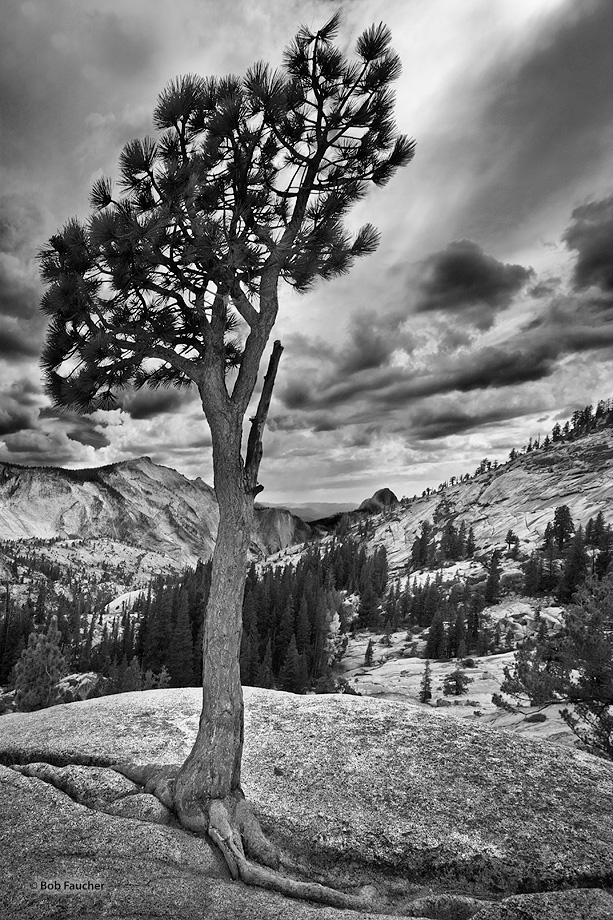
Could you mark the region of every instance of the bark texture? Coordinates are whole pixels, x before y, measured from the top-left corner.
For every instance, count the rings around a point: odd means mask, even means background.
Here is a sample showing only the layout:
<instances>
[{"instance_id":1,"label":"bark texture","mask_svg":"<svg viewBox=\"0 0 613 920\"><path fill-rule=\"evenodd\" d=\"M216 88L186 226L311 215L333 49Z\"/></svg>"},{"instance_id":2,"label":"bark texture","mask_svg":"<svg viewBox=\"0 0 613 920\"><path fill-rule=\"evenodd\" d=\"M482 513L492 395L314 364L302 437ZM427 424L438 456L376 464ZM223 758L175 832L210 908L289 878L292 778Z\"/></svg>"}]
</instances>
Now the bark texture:
<instances>
[{"instance_id":1,"label":"bark texture","mask_svg":"<svg viewBox=\"0 0 613 920\"><path fill-rule=\"evenodd\" d=\"M237 418L219 418L216 426L211 425L214 441L214 480L220 515L218 532L212 562L211 589L205 617L203 635L203 707L196 741L177 778L175 789L175 806L182 824L199 833L208 833L210 801L224 800L240 792L244 705L240 677L239 655L242 626L242 606L246 573L246 564L253 517L253 496L246 493L243 481L243 468L240 450L241 429Z\"/></svg>"}]
</instances>

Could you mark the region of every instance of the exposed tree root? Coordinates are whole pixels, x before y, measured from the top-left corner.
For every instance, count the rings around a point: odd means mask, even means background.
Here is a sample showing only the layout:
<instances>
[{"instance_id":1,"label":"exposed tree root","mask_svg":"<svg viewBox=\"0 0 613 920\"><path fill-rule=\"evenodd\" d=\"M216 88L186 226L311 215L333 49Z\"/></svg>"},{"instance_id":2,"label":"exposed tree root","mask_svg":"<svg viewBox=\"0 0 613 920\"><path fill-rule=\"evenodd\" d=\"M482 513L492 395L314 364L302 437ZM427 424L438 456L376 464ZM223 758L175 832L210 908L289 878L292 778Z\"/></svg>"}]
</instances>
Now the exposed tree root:
<instances>
[{"instance_id":1,"label":"exposed tree root","mask_svg":"<svg viewBox=\"0 0 613 920\"><path fill-rule=\"evenodd\" d=\"M312 901L339 908L362 909L366 907L364 900L318 883L299 881L288 877L275 870L249 860L245 854L245 849L253 851L254 841L257 848L261 846L260 837L267 842L251 809L244 799L235 805L232 800L214 800L209 805L209 820L208 835L217 844L223 855L233 878L254 886L276 891L288 897ZM234 820L230 819L234 810Z\"/></svg>"},{"instance_id":2,"label":"exposed tree root","mask_svg":"<svg viewBox=\"0 0 613 920\"><path fill-rule=\"evenodd\" d=\"M301 881L286 876L278 871L280 859L278 851L266 837L251 807L239 789L224 799L215 799L208 802L206 808L202 807L188 813L177 807L173 791L179 767L156 764L150 765L130 764L113 764L113 769L144 787L146 791L155 795L162 803L175 812L184 827L211 839L221 852L233 879L254 886L278 892L288 897L315 902L338 908L360 910L373 908L364 899L315 882Z\"/></svg>"}]
</instances>

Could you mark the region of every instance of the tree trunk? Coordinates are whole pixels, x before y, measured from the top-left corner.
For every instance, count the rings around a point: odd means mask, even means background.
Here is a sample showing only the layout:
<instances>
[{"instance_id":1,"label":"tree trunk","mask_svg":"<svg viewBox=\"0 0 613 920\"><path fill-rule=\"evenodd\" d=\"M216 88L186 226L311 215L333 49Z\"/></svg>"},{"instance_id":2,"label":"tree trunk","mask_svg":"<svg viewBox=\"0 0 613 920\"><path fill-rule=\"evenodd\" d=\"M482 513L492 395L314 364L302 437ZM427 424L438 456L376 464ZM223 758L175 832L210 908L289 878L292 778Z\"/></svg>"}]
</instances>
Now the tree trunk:
<instances>
[{"instance_id":1,"label":"tree trunk","mask_svg":"<svg viewBox=\"0 0 613 920\"><path fill-rule=\"evenodd\" d=\"M208 827L208 803L214 799L223 799L240 789L240 772L243 738L243 699L240 678L239 656L242 628L242 608L248 552L253 520L253 499L244 489L240 449L241 429L238 419L222 425L222 433L214 438L214 483L219 509L219 525L213 556L210 594L204 620L203 639L203 707L196 741L177 778L175 797L182 822L195 830L203 830L203 819Z\"/></svg>"},{"instance_id":2,"label":"tree trunk","mask_svg":"<svg viewBox=\"0 0 613 920\"><path fill-rule=\"evenodd\" d=\"M244 730L244 708L240 674L240 649L242 630L242 607L253 518L254 495L258 492L257 471L261 454L261 436L281 349L276 343L258 410L253 420L247 463L243 464L241 453L242 413L227 409L207 414L213 441L214 484L219 508L219 526L213 555L210 593L205 615L203 635L203 705L197 737L191 752L177 773L173 768L127 764L114 766L124 775L143 785L166 805L174 809L183 826L201 835L208 835L221 850L232 876L250 884L280 892L290 897L305 899L344 908L363 909L364 903L359 897L334 890L313 882L296 881L279 873L280 853L266 838L241 788L241 765Z\"/></svg>"},{"instance_id":3,"label":"tree trunk","mask_svg":"<svg viewBox=\"0 0 613 920\"><path fill-rule=\"evenodd\" d=\"M233 851L243 855L243 850L265 864L277 866L278 854L265 838L254 815L245 800L241 787L241 765L244 730L244 708L240 672L240 649L242 630L242 608L249 547L252 532L254 496L246 487L241 450L242 426L239 414L225 412L209 420L213 439L214 483L219 509L219 525L213 556L210 594L205 614L203 634L203 704L197 737L193 747L176 778L173 795L175 809L183 825L200 834L208 833L221 848L231 868L235 862Z\"/></svg>"}]
</instances>

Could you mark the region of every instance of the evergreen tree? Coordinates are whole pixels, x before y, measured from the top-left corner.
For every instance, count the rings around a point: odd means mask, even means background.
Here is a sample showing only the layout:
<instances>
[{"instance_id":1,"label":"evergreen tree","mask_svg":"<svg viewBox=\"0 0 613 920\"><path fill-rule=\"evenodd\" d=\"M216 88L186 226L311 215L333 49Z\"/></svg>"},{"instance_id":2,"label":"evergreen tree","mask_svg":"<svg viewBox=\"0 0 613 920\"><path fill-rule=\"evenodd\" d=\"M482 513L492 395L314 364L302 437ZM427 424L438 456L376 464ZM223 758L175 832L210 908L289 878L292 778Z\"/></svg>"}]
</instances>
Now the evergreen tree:
<instances>
[{"instance_id":1,"label":"evergreen tree","mask_svg":"<svg viewBox=\"0 0 613 920\"><path fill-rule=\"evenodd\" d=\"M273 667L278 671L286 657L288 649L292 639L295 638L295 614L293 598L288 594L280 620L275 642L273 648Z\"/></svg>"},{"instance_id":2,"label":"evergreen tree","mask_svg":"<svg viewBox=\"0 0 613 920\"><path fill-rule=\"evenodd\" d=\"M30 634L28 646L23 652L16 666L16 704L19 711L32 711L44 708L51 704L55 695L56 686L64 671L65 663L60 646L60 635L56 619L54 615L45 633Z\"/></svg>"},{"instance_id":3,"label":"evergreen tree","mask_svg":"<svg viewBox=\"0 0 613 920\"><path fill-rule=\"evenodd\" d=\"M563 603L570 601L578 587L584 582L587 574L589 561L584 543L582 527L579 527L571 541L565 562L558 590L558 598Z\"/></svg>"},{"instance_id":4,"label":"evergreen tree","mask_svg":"<svg viewBox=\"0 0 613 920\"><path fill-rule=\"evenodd\" d=\"M371 581L368 581L362 595L358 609L358 617L360 625L367 628L373 629L377 628L379 621L379 606L378 599Z\"/></svg>"},{"instance_id":5,"label":"evergreen tree","mask_svg":"<svg viewBox=\"0 0 613 920\"><path fill-rule=\"evenodd\" d=\"M128 669L128 663L127 656L124 654L119 662L116 675L115 676L115 692L123 692L124 689L126 673Z\"/></svg>"},{"instance_id":6,"label":"evergreen tree","mask_svg":"<svg viewBox=\"0 0 613 920\"><path fill-rule=\"evenodd\" d=\"M248 685L254 685L260 665L260 639L256 620L254 620L248 634L249 658L248 663L246 662L244 683Z\"/></svg>"},{"instance_id":7,"label":"evergreen tree","mask_svg":"<svg viewBox=\"0 0 613 920\"><path fill-rule=\"evenodd\" d=\"M295 636L292 636L284 661L279 674L280 687L284 690L296 693L303 693L306 689L306 682L304 664L304 659L299 653L297 648Z\"/></svg>"},{"instance_id":8,"label":"evergreen tree","mask_svg":"<svg viewBox=\"0 0 613 920\"><path fill-rule=\"evenodd\" d=\"M592 534L591 545L600 550L604 549L607 543L606 524L604 516L602 511L599 511L594 522ZM586 537L586 543L588 542Z\"/></svg>"},{"instance_id":9,"label":"evergreen tree","mask_svg":"<svg viewBox=\"0 0 613 920\"><path fill-rule=\"evenodd\" d=\"M425 653L427 659L435 659L447 657L447 637L445 627L444 618L442 612L438 610L432 621L428 634Z\"/></svg>"},{"instance_id":10,"label":"evergreen tree","mask_svg":"<svg viewBox=\"0 0 613 920\"><path fill-rule=\"evenodd\" d=\"M150 610L148 619L143 667L150 668L155 672L159 671L166 662L173 631L172 616L172 588L169 586L158 591Z\"/></svg>"},{"instance_id":11,"label":"evergreen tree","mask_svg":"<svg viewBox=\"0 0 613 920\"><path fill-rule=\"evenodd\" d=\"M119 192L106 177L96 180L90 198L93 214L85 223L72 219L52 237L41 255L41 274L48 286L41 308L51 318L42 360L49 394L57 405L79 411L113 408L126 386L195 386L211 433L215 491L220 515L204 629L204 704L197 739L174 787L175 811L189 825L198 802L205 815L214 800L223 812L231 798L239 799L243 726L239 663L243 593L265 426L282 348L275 342L243 455L243 429L265 350L277 318L282 281L300 291L349 271L356 259L376 249L379 234L368 224L352 238L344 224L350 209L373 185L382 186L413 157L414 143L396 131L392 87L402 68L383 23L362 33L352 61L334 44L341 24L337 14L315 33L302 26L276 71L259 62L243 76L203 79L192 74L174 80L160 93L153 117L158 139L131 140L121 152Z\"/></svg>"},{"instance_id":12,"label":"evergreen tree","mask_svg":"<svg viewBox=\"0 0 613 920\"><path fill-rule=\"evenodd\" d=\"M374 644L372 638L369 638L364 658L364 665L368 667L372 665L373 661L374 651Z\"/></svg>"},{"instance_id":13,"label":"evergreen tree","mask_svg":"<svg viewBox=\"0 0 613 920\"><path fill-rule=\"evenodd\" d=\"M459 696L465 693L469 683L474 679L468 677L460 666L456 669L445 677L443 683L443 691L445 695L450 695Z\"/></svg>"},{"instance_id":14,"label":"evergreen tree","mask_svg":"<svg viewBox=\"0 0 613 920\"><path fill-rule=\"evenodd\" d=\"M530 596L534 596L540 594L543 588L543 564L540 554L533 552L524 565L524 578L523 589L524 593Z\"/></svg>"},{"instance_id":15,"label":"evergreen tree","mask_svg":"<svg viewBox=\"0 0 613 920\"><path fill-rule=\"evenodd\" d=\"M467 527L465 521L462 521L458 533L457 548L458 552L457 559L465 559L467 548Z\"/></svg>"},{"instance_id":16,"label":"evergreen tree","mask_svg":"<svg viewBox=\"0 0 613 920\"><path fill-rule=\"evenodd\" d=\"M499 550L494 550L490 559L488 577L485 586L484 600L486 604L491 605L498 603L500 594L500 577L501 573L500 560L501 555Z\"/></svg>"},{"instance_id":17,"label":"evergreen tree","mask_svg":"<svg viewBox=\"0 0 613 920\"><path fill-rule=\"evenodd\" d=\"M449 653L450 657L465 658L468 652L466 633L466 624L463 612L458 611L453 629L450 629L449 644Z\"/></svg>"},{"instance_id":18,"label":"evergreen tree","mask_svg":"<svg viewBox=\"0 0 613 920\"><path fill-rule=\"evenodd\" d=\"M599 552L594 565L594 573L598 579L602 579L608 571L611 571L613 560L613 535L611 525L607 525L603 537L600 543Z\"/></svg>"},{"instance_id":19,"label":"evergreen tree","mask_svg":"<svg viewBox=\"0 0 613 920\"><path fill-rule=\"evenodd\" d=\"M430 666L430 660L426 658L425 666L421 681L419 698L422 703L428 702L432 698Z\"/></svg>"},{"instance_id":20,"label":"evergreen tree","mask_svg":"<svg viewBox=\"0 0 613 920\"><path fill-rule=\"evenodd\" d=\"M555 508L551 533L557 549L560 554L567 548L575 529L569 507L564 505Z\"/></svg>"},{"instance_id":21,"label":"evergreen tree","mask_svg":"<svg viewBox=\"0 0 613 920\"><path fill-rule=\"evenodd\" d=\"M274 684L274 680L272 668L272 649L270 639L267 644L264 657L258 669L255 685L264 688L268 689L272 688Z\"/></svg>"},{"instance_id":22,"label":"evergreen tree","mask_svg":"<svg viewBox=\"0 0 613 920\"><path fill-rule=\"evenodd\" d=\"M122 676L120 686L120 692L129 692L143 689L143 674L137 659L134 656Z\"/></svg>"},{"instance_id":23,"label":"evergreen tree","mask_svg":"<svg viewBox=\"0 0 613 920\"><path fill-rule=\"evenodd\" d=\"M171 687L188 687L194 685L193 663L194 655L191 624L189 614L187 593L183 592L180 596L179 607L171 641L168 650L166 662L171 678Z\"/></svg>"},{"instance_id":24,"label":"evergreen tree","mask_svg":"<svg viewBox=\"0 0 613 920\"><path fill-rule=\"evenodd\" d=\"M160 671L156 676L155 680L157 689L168 689L171 684L171 677L169 672L165 665L164 665Z\"/></svg>"},{"instance_id":25,"label":"evergreen tree","mask_svg":"<svg viewBox=\"0 0 613 920\"><path fill-rule=\"evenodd\" d=\"M300 653L306 653L310 645L311 633L311 626L306 601L303 597L300 602L296 622L296 640L298 649Z\"/></svg>"},{"instance_id":26,"label":"evergreen tree","mask_svg":"<svg viewBox=\"0 0 613 920\"><path fill-rule=\"evenodd\" d=\"M426 520L422 522L420 534L416 538L412 548L411 560L414 567L421 570L427 566L430 556L430 546L433 539L434 529L430 521Z\"/></svg>"},{"instance_id":27,"label":"evergreen tree","mask_svg":"<svg viewBox=\"0 0 613 920\"><path fill-rule=\"evenodd\" d=\"M505 679L500 690L522 701L527 700L533 705L564 702L573 707L563 711L562 716L581 741L592 751L613 760L613 572L599 581L592 577L576 592L576 602L566 612L563 632L559 635L542 635L523 644L516 654L513 668L505 668Z\"/></svg>"},{"instance_id":28,"label":"evergreen tree","mask_svg":"<svg viewBox=\"0 0 613 920\"><path fill-rule=\"evenodd\" d=\"M92 614L84 643L80 655L78 664L80 671L85 672L91 669L92 663L92 651L96 617Z\"/></svg>"},{"instance_id":29,"label":"evergreen tree","mask_svg":"<svg viewBox=\"0 0 613 920\"><path fill-rule=\"evenodd\" d=\"M41 626L46 622L47 616L47 584L46 580L42 580L39 585L39 587L35 610L34 620L37 626Z\"/></svg>"}]
</instances>

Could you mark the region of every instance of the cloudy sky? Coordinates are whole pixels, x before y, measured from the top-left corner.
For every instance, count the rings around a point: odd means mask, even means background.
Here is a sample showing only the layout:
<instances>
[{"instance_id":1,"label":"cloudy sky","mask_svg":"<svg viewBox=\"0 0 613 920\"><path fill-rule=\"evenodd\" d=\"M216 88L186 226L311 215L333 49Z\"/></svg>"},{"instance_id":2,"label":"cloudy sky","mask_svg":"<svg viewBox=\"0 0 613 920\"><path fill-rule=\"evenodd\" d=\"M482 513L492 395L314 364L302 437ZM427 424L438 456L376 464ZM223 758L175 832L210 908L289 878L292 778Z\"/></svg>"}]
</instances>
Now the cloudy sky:
<instances>
[{"instance_id":1,"label":"cloudy sky","mask_svg":"<svg viewBox=\"0 0 613 920\"><path fill-rule=\"evenodd\" d=\"M87 217L89 188L100 175L114 175L123 143L152 132L150 117L158 93L176 74L241 74L257 59L279 64L283 47L303 22L316 29L339 7L344 9L343 43L350 50L358 34L373 22L386 21L405 68L396 88L398 128L418 141L415 161L353 211L352 224L375 223L383 236L377 253L362 260L347 277L317 287L305 297L283 290L281 316L275 334L285 346L271 412L261 476L267 501L353 501L385 486L404 496L474 468L483 457L500 459L578 408L613 396L613 4L608 0L329 0L237 0L229 5L207 0L4 0L0 52L0 461L37 465L94 466L144 455L193 477L211 478L210 440L195 394L168 392L126 394L122 409L82 417L55 410L42 390L38 357L45 333L36 251L71 216Z\"/></svg>"}]
</instances>

